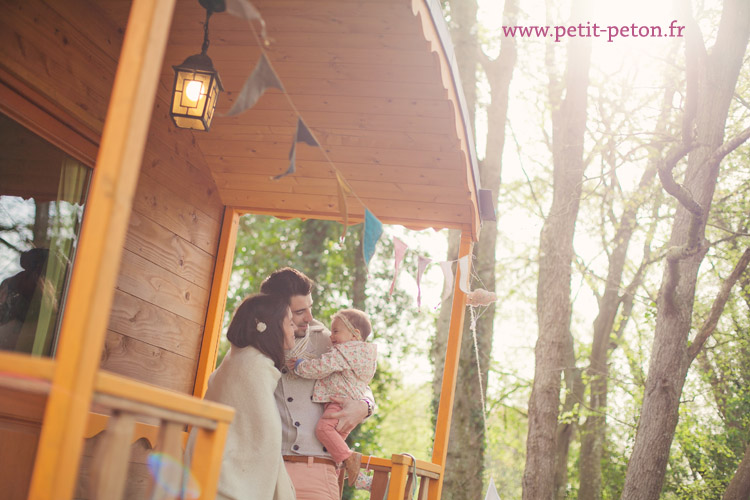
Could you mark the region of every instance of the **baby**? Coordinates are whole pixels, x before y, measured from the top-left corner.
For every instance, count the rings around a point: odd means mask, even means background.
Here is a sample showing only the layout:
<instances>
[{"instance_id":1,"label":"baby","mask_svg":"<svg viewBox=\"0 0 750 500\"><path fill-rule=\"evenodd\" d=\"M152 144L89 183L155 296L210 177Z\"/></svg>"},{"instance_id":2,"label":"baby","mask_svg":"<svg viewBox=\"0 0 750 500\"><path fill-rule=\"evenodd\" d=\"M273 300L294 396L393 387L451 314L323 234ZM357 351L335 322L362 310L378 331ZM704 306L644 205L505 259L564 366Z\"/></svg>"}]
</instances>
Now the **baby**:
<instances>
[{"instance_id":1,"label":"baby","mask_svg":"<svg viewBox=\"0 0 750 500\"><path fill-rule=\"evenodd\" d=\"M336 313L332 318L331 331L332 348L317 359L290 358L287 362L289 368L300 377L311 379L317 379L313 390L313 401L325 404L325 410L316 427L316 436L331 455L335 462L346 469L349 484L353 485L358 475L362 454L350 450L345 440L348 434L335 430L339 420L330 418L330 414L341 410L341 405L332 401L331 396L337 396L358 400L365 397L368 385L375 373L377 352L376 345L365 342L372 329L368 316L364 312L354 309L345 309Z\"/></svg>"}]
</instances>

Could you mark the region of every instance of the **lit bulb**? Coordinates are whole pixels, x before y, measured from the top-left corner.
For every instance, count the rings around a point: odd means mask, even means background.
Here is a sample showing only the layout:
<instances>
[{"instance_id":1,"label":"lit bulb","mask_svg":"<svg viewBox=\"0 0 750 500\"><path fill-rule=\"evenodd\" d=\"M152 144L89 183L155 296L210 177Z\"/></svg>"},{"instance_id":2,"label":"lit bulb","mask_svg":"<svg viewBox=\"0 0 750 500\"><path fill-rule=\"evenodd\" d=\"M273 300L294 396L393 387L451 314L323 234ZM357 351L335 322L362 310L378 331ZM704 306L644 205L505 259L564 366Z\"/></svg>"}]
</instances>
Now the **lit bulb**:
<instances>
[{"instance_id":1,"label":"lit bulb","mask_svg":"<svg viewBox=\"0 0 750 500\"><path fill-rule=\"evenodd\" d=\"M194 102L198 100L202 92L202 82L193 80L188 84L186 90L186 94L189 99Z\"/></svg>"}]
</instances>

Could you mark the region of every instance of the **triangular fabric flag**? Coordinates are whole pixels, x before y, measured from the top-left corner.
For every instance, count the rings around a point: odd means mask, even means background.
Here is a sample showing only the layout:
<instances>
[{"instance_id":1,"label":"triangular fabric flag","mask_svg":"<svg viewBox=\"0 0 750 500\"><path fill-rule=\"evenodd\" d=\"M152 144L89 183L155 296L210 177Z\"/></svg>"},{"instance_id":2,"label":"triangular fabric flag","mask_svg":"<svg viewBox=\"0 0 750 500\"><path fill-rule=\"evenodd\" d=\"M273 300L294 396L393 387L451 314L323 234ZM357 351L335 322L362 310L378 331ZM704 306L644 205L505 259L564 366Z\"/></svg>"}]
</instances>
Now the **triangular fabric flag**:
<instances>
[{"instance_id":1,"label":"triangular fabric flag","mask_svg":"<svg viewBox=\"0 0 750 500\"><path fill-rule=\"evenodd\" d=\"M253 71L246 81L235 102L229 111L225 116L233 116L241 113L253 107L267 88L276 88L284 92L283 85L269 63L263 52Z\"/></svg>"},{"instance_id":2,"label":"triangular fabric flag","mask_svg":"<svg viewBox=\"0 0 750 500\"><path fill-rule=\"evenodd\" d=\"M382 224L366 207L365 210L364 228L363 245L363 254L366 265L368 265L375 252L375 247L377 242L381 236L383 231Z\"/></svg>"},{"instance_id":3,"label":"triangular fabric flag","mask_svg":"<svg viewBox=\"0 0 750 500\"><path fill-rule=\"evenodd\" d=\"M441 300L444 301L448 299L453 291L454 283L454 277L452 269L452 262L448 261L444 261L439 263L443 273L444 277L444 285Z\"/></svg>"},{"instance_id":4,"label":"triangular fabric flag","mask_svg":"<svg viewBox=\"0 0 750 500\"><path fill-rule=\"evenodd\" d=\"M430 258L419 255L418 258L418 263L417 276L416 280L418 292L417 299L418 308L421 307L421 288L420 284L423 273L426 268L431 262Z\"/></svg>"},{"instance_id":5,"label":"triangular fabric flag","mask_svg":"<svg viewBox=\"0 0 750 500\"><path fill-rule=\"evenodd\" d=\"M469 262L470 254L468 254L458 259L458 263L460 275L459 280L459 286L460 290L467 294L470 292L470 283L469 266Z\"/></svg>"},{"instance_id":6,"label":"triangular fabric flag","mask_svg":"<svg viewBox=\"0 0 750 500\"><path fill-rule=\"evenodd\" d=\"M338 187L339 209L343 219L343 231L340 239L344 241L348 226L348 205L346 197L353 194L352 189L340 173L341 172L335 171Z\"/></svg>"},{"instance_id":7,"label":"triangular fabric flag","mask_svg":"<svg viewBox=\"0 0 750 500\"><path fill-rule=\"evenodd\" d=\"M394 259L395 261L394 274L389 293L389 297L392 295L398 275L400 271L400 265L405 255L407 248L408 248L406 244L398 238L394 236L393 240L394 244Z\"/></svg>"},{"instance_id":8,"label":"triangular fabric flag","mask_svg":"<svg viewBox=\"0 0 750 500\"><path fill-rule=\"evenodd\" d=\"M261 36L265 45L268 46L270 44L267 38L266 25L259 12L248 0L226 0L226 12L236 17L242 18L249 21L258 20L261 26Z\"/></svg>"},{"instance_id":9,"label":"triangular fabric flag","mask_svg":"<svg viewBox=\"0 0 750 500\"><path fill-rule=\"evenodd\" d=\"M490 478L490 483L489 483L486 495L485 500L501 500L494 484L494 482L493 478Z\"/></svg>"},{"instance_id":10,"label":"triangular fabric flag","mask_svg":"<svg viewBox=\"0 0 750 500\"><path fill-rule=\"evenodd\" d=\"M311 146L318 146L317 142L303 121L301 117L298 117L297 127L296 129L295 136L290 149L289 156L290 163L287 171L271 178L274 180L278 180L286 176L296 172L296 144L299 142L304 142Z\"/></svg>"}]
</instances>

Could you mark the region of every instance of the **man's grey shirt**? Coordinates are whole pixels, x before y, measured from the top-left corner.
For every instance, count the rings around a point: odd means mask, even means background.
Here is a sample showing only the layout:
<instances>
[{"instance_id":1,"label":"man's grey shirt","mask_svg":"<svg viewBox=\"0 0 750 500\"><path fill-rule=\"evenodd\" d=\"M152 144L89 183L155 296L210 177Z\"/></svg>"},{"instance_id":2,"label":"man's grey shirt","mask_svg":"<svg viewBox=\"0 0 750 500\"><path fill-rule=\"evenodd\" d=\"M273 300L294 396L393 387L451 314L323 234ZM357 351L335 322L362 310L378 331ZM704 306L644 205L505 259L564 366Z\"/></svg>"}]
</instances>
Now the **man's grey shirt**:
<instances>
[{"instance_id":1,"label":"man's grey shirt","mask_svg":"<svg viewBox=\"0 0 750 500\"><path fill-rule=\"evenodd\" d=\"M275 391L275 399L278 407L282 425L282 455L299 455L331 458L330 454L324 448L315 435L315 428L324 411L324 404L312 402L313 387L315 383L315 379L304 379L293 374L286 368L282 368L282 375ZM330 331L318 321L314 320L309 326L307 334L310 338L306 351L316 358L320 356L331 348ZM370 391L366 396L374 405L374 397Z\"/></svg>"}]
</instances>

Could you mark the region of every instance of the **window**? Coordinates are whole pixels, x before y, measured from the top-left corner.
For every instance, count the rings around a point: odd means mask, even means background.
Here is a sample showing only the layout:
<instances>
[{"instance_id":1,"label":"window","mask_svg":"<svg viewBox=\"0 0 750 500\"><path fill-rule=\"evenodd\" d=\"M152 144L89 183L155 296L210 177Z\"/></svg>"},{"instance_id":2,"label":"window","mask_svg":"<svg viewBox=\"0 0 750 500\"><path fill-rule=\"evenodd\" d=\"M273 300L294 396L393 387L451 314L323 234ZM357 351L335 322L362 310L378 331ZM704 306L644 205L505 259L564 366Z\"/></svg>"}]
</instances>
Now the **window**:
<instances>
[{"instance_id":1,"label":"window","mask_svg":"<svg viewBox=\"0 0 750 500\"><path fill-rule=\"evenodd\" d=\"M0 349L23 352L38 356L52 356L56 346L59 323L76 250L91 173L90 169L45 140L4 115L0 114Z\"/></svg>"}]
</instances>

